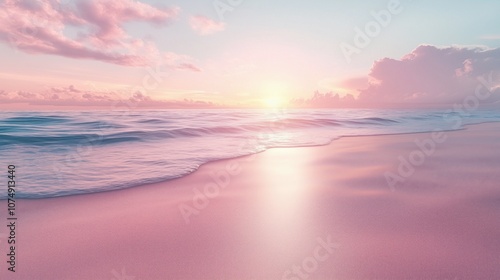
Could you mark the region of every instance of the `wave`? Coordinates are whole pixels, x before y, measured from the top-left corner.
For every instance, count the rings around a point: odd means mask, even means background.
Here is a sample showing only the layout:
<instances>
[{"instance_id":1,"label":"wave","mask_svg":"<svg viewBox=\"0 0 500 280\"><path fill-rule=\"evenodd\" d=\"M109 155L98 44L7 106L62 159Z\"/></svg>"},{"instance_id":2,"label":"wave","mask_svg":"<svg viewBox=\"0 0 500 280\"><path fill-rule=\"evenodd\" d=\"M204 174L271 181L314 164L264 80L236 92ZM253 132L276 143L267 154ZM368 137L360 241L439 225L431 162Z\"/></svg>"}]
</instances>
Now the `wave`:
<instances>
[{"instance_id":1,"label":"wave","mask_svg":"<svg viewBox=\"0 0 500 280\"><path fill-rule=\"evenodd\" d=\"M49 145L64 145L71 146L91 143L100 145L113 144L125 142L137 142L176 138L201 137L215 135L234 135L252 132L261 133L278 130L288 130L325 127L335 127L352 124L397 123L397 121L378 118L363 118L358 121L345 121L333 119L313 119L287 118L242 124L200 127L191 127L164 129L135 130L112 133L105 133L112 130L128 128L129 126L110 122L96 121L78 122L69 118L53 117L17 117L4 120L3 122L19 124L16 126L12 125L0 127L0 146L11 145L30 145L34 146ZM63 122L67 122L66 134L61 130L54 132L45 131L40 129L43 125L51 125ZM137 122L158 125L169 125L172 121L159 119L145 119ZM75 134L75 131L92 131L97 133L83 133Z\"/></svg>"},{"instance_id":2,"label":"wave","mask_svg":"<svg viewBox=\"0 0 500 280\"><path fill-rule=\"evenodd\" d=\"M400 123L400 121L388 118L370 117L349 119L329 118L320 117L312 118L311 116L299 118L295 117L282 118L276 117L269 118L258 121L245 122L248 118L233 116L219 116L220 122L228 121L232 125L213 125L214 121L201 122L202 127L194 127L187 124L182 127L178 120L170 118L141 118L133 121L137 124L147 125L144 130L131 130L137 126L124 122L105 120L82 120L78 117L54 116L26 116L6 118L0 122L7 125L0 126L0 146L13 145L26 145L35 146L58 145L70 146L91 144L96 145L104 145L128 142L145 142L159 140L212 136L234 136L251 133L266 133L278 131L296 131L302 129L348 127L354 125L387 125ZM52 128L54 131L44 130L44 127ZM75 131L82 131L82 133L75 133ZM210 117L217 116L213 113Z\"/></svg>"},{"instance_id":3,"label":"wave","mask_svg":"<svg viewBox=\"0 0 500 280\"><path fill-rule=\"evenodd\" d=\"M437 128L448 129L452 123L446 122L441 111L393 110L336 110L294 111L276 114L250 110L227 111L202 110L198 111L140 111L121 116L119 112L53 112L49 114L41 112L0 112L0 163L6 165L14 163L26 171L21 179L23 183L19 190L19 197L34 198L97 192L128 187L183 176L195 170L202 164L215 160L251 154L275 147L289 147L323 145L344 136L391 134L432 131ZM500 114L496 111L484 111L465 116L460 115L463 125L488 121L500 121ZM92 145L90 149L81 148Z\"/></svg>"},{"instance_id":4,"label":"wave","mask_svg":"<svg viewBox=\"0 0 500 280\"><path fill-rule=\"evenodd\" d=\"M59 123L66 122L70 120L70 118L59 116L19 116L17 117L13 117L2 120L3 123L12 124L31 124L29 125L35 124L39 125L48 124Z\"/></svg>"}]
</instances>

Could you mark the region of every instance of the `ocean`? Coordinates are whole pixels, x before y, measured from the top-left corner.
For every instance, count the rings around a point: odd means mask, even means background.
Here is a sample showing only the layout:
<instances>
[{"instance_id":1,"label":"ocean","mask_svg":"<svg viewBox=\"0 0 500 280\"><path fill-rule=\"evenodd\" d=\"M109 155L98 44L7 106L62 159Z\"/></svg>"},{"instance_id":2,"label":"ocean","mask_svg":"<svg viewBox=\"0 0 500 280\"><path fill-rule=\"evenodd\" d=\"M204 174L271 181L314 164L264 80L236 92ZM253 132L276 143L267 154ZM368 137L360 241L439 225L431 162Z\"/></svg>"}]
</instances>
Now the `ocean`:
<instances>
[{"instance_id":1,"label":"ocean","mask_svg":"<svg viewBox=\"0 0 500 280\"><path fill-rule=\"evenodd\" d=\"M477 111L465 114L443 110L394 110L346 109L298 110L260 110L243 109L239 110L180 110L53 112L0 112L0 163L4 168L7 179L7 165L16 165L16 198L44 198L106 191L131 187L178 178L194 171L207 162L261 152L274 147L291 147L325 145L343 136L393 134L462 129L463 125L495 121L500 121L500 112L487 110ZM0 192L0 199L6 199L6 192Z\"/></svg>"}]
</instances>

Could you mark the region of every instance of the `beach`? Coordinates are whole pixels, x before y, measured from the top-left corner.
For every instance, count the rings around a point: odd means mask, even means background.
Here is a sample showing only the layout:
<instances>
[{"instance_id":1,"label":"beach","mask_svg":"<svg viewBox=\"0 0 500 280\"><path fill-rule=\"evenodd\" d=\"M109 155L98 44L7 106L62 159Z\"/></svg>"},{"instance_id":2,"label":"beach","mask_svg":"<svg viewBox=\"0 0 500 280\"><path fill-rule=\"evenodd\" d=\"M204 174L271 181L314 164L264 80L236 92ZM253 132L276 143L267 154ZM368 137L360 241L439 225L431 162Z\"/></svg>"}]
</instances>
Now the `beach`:
<instances>
[{"instance_id":1,"label":"beach","mask_svg":"<svg viewBox=\"0 0 500 280\"><path fill-rule=\"evenodd\" d=\"M208 163L193 173L178 179L121 190L55 198L17 200L16 273L7 271L7 228L2 226L0 243L2 255L0 279L233 279L497 279L500 271L500 122L466 126L460 131L372 136L343 137L325 146L294 148L275 148L258 154ZM6 199L0 202L0 219L6 222ZM18 172L30 172L19 167Z\"/></svg>"}]
</instances>

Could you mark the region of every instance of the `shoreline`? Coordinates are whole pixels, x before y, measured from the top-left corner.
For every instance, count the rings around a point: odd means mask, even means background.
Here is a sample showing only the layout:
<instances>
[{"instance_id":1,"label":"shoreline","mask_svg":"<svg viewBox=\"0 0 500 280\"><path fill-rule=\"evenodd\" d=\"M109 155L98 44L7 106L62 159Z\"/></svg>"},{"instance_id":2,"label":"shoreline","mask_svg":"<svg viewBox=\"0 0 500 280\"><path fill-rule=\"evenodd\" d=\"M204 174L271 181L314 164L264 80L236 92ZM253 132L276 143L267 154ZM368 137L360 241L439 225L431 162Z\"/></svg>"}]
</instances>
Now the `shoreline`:
<instances>
[{"instance_id":1,"label":"shoreline","mask_svg":"<svg viewBox=\"0 0 500 280\"><path fill-rule=\"evenodd\" d=\"M197 172L199 169L208 164L224 161L236 160L261 154L274 149L279 149L312 148L328 146L334 142L346 138L355 138L387 136L410 135L415 135L432 133L434 131L425 131L421 132L412 132L380 134L364 135L352 135L342 136L332 139L328 143L319 145L300 146L280 147L270 147L265 150L251 154L238 156L213 160L202 164L194 170L192 172L172 178L148 183L143 183L127 187L117 187L113 189L91 192L87 192L72 194L55 196L45 197L41 197L19 198L19 200L39 200L56 198L71 197L75 196L88 195L111 192L112 192L151 185L166 183L175 180L181 179ZM467 130L470 127L486 124L491 124L500 123L500 121L487 121L479 123L463 125L460 129L440 130L445 133ZM4 201L8 198L2 198L0 201Z\"/></svg>"},{"instance_id":2,"label":"shoreline","mask_svg":"<svg viewBox=\"0 0 500 280\"><path fill-rule=\"evenodd\" d=\"M313 279L492 279L500 275L500 248L500 194L498 169L500 165L500 122L467 126L464 130L447 132L448 139L437 147L434 153L409 176L404 184L392 191L384 178L384 171L397 171L399 156L406 156L415 151L415 140L429 139L431 133L352 137L336 140L328 145L298 148L273 148L257 154L207 163L189 175L169 181L114 191L41 199L17 199L19 225L17 229L19 265L15 274L7 274L6 263L0 269L0 277L11 279L112 279L115 274L124 273L137 279L289 279L299 278L298 270ZM7 244L0 237L1 254ZM0 219L6 220L6 211L0 211ZM1 200L0 208L6 209L6 200Z\"/></svg>"}]
</instances>

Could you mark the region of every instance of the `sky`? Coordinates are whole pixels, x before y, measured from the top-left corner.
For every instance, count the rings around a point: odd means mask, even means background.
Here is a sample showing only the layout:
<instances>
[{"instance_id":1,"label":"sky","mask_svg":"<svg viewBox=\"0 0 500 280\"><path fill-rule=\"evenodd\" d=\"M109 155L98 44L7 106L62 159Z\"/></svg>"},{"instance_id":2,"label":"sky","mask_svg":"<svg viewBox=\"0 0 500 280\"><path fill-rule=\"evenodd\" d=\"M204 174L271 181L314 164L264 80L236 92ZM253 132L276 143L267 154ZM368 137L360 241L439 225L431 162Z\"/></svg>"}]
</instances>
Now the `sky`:
<instances>
[{"instance_id":1,"label":"sky","mask_svg":"<svg viewBox=\"0 0 500 280\"><path fill-rule=\"evenodd\" d=\"M500 29L500 1L438 1L384 0L379 1L225 0L193 0L177 1L141 0L1 0L0 7L0 109L48 108L98 108L119 102L122 106L152 108L269 107L289 106L302 107L425 107L462 102L482 84L492 95L479 101L494 104L500 94Z\"/></svg>"}]
</instances>

